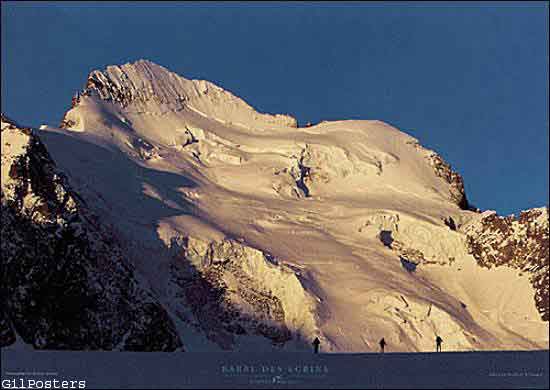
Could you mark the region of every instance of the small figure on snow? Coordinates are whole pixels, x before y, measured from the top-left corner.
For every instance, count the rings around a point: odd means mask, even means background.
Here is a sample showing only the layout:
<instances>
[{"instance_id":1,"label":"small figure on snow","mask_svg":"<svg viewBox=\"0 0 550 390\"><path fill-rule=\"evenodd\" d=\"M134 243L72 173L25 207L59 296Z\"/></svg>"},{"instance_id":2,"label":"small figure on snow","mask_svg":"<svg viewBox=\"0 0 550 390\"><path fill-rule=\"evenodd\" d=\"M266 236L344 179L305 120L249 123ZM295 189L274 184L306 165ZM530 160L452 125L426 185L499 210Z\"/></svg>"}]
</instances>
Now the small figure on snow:
<instances>
[{"instance_id":1,"label":"small figure on snow","mask_svg":"<svg viewBox=\"0 0 550 390\"><path fill-rule=\"evenodd\" d=\"M386 339L382 338L379 343L380 347L381 354L382 353L384 353L385 348L386 344L385 340Z\"/></svg>"},{"instance_id":2,"label":"small figure on snow","mask_svg":"<svg viewBox=\"0 0 550 390\"><path fill-rule=\"evenodd\" d=\"M312 343L312 344L314 348L314 353L316 354L320 353L319 352L320 341L318 337L316 337Z\"/></svg>"},{"instance_id":3,"label":"small figure on snow","mask_svg":"<svg viewBox=\"0 0 550 390\"><path fill-rule=\"evenodd\" d=\"M436 352L441 352L442 347L442 343L443 341L441 337L439 336L437 336L436 339Z\"/></svg>"}]
</instances>

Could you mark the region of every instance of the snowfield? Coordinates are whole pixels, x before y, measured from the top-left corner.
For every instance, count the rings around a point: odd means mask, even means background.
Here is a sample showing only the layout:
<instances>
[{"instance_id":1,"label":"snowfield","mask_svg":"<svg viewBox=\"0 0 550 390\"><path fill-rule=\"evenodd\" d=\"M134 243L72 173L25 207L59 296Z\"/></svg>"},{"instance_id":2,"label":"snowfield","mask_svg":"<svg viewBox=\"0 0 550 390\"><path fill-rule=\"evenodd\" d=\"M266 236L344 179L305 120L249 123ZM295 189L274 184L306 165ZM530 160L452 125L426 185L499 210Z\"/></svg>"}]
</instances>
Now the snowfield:
<instances>
[{"instance_id":1,"label":"snowfield","mask_svg":"<svg viewBox=\"0 0 550 390\"><path fill-rule=\"evenodd\" d=\"M325 122L299 129L293 117L259 113L238 97L206 81L188 80L150 62L142 60L90 73L86 89L78 95L59 129L44 125L36 133L89 209L113 230L144 284L152 289L173 320L186 351L226 350L306 350L316 336L321 339L321 351L340 352L378 351L378 341L384 336L388 351L433 351L437 334L442 337L444 350L548 349L549 319L543 320L535 302L536 290L529 267L517 268L512 258L492 267L482 266L472 252L470 241L481 235L483 214L469 210L461 178L436 153L421 146L416 139L381 121L354 120ZM548 245L548 210L544 207L535 222L543 234L532 245ZM10 184L4 180L4 145L10 134L2 134L2 189ZM535 259L548 271L548 251ZM515 227L515 242L522 241L526 233Z\"/></svg>"}]
</instances>

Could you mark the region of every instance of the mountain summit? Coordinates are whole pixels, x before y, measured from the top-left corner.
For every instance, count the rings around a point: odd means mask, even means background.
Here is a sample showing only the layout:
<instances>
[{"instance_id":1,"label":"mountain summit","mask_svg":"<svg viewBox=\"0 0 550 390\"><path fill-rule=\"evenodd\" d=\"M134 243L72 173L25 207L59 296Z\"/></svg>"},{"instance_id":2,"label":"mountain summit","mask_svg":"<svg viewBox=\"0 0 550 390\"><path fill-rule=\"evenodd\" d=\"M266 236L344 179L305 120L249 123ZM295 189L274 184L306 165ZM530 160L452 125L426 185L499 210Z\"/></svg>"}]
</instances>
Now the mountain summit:
<instances>
[{"instance_id":1,"label":"mountain summit","mask_svg":"<svg viewBox=\"0 0 550 390\"><path fill-rule=\"evenodd\" d=\"M35 132L86 208L112 235L117 247L131 266L132 276L165 313L162 349L174 349L182 343L186 350L301 350L311 348L311 341L318 338L323 351L346 352L375 351L382 337L391 351L433 351L436 334L444 339L447 350L548 348L548 208L532 209L515 218L470 209L461 177L439 154L423 147L416 139L383 122L360 120L322 122L302 129L291 116L258 113L243 100L207 81L188 80L148 61L143 60L90 73L83 90L77 93L59 128L44 126ZM7 316L24 342L30 342L23 329ZM2 193L20 184L5 180L2 174ZM10 170L13 163L4 159L4 135L2 170ZM168 337L173 328L178 337Z\"/></svg>"},{"instance_id":2,"label":"mountain summit","mask_svg":"<svg viewBox=\"0 0 550 390\"><path fill-rule=\"evenodd\" d=\"M103 71L92 71L88 77L86 87L82 94L86 96L95 96L102 100L111 102L134 111L146 112L152 115L161 115L169 111L177 111L187 108L201 114L224 122L247 123L251 122L263 126L297 126L296 119L286 115L277 115L261 114L256 111L244 101L214 84L204 80L189 80L174 73L161 66L146 60L139 61L118 66L109 66Z\"/></svg>"}]
</instances>

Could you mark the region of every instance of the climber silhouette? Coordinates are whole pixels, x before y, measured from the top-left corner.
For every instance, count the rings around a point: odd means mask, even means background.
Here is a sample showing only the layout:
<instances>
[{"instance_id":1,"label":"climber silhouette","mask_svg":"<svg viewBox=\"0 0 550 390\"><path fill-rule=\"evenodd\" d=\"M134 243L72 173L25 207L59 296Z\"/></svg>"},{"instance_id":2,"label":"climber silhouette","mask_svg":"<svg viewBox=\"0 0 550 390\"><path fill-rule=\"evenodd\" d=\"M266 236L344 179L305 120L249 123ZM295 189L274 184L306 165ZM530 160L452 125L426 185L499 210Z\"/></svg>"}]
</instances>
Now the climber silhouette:
<instances>
[{"instance_id":1,"label":"climber silhouette","mask_svg":"<svg viewBox=\"0 0 550 390\"><path fill-rule=\"evenodd\" d=\"M381 351L381 353L384 353L384 348L385 350L386 343L384 338L382 338L379 343Z\"/></svg>"},{"instance_id":2,"label":"climber silhouette","mask_svg":"<svg viewBox=\"0 0 550 390\"><path fill-rule=\"evenodd\" d=\"M316 354L320 353L319 352L320 341L318 337L316 337L312 343L312 344L314 348L314 353Z\"/></svg>"},{"instance_id":3,"label":"climber silhouette","mask_svg":"<svg viewBox=\"0 0 550 390\"><path fill-rule=\"evenodd\" d=\"M437 336L435 342L436 340L436 352L441 352L441 348L443 340L442 339L440 336Z\"/></svg>"}]
</instances>

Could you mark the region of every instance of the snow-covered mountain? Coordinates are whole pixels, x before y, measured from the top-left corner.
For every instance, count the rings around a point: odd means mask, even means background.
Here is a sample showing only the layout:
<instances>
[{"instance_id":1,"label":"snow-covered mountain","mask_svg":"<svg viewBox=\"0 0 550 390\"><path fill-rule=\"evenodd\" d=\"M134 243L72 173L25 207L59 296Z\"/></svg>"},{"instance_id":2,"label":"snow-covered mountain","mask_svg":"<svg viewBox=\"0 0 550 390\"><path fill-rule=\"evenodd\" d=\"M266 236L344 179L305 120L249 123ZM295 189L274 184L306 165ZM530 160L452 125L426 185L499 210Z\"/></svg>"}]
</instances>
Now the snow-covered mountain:
<instances>
[{"instance_id":1,"label":"snow-covered mountain","mask_svg":"<svg viewBox=\"0 0 550 390\"><path fill-rule=\"evenodd\" d=\"M28 175L10 175L20 156L38 166L52 166L52 160L36 158L47 151L68 180L62 182L88 232L81 243L94 249L81 262L79 256L62 256L65 264L78 263L99 282L125 277L132 290L115 281L113 291L94 293L93 282L82 281L82 294L103 297L100 305L87 309L79 326L114 330L111 344L63 343L50 334L48 347L60 345L75 348L114 348L127 333L125 319L146 333L151 321L140 312L147 301L155 311L153 346L140 348L174 350L182 344L187 351L272 349L295 350L310 348L311 339L320 337L322 351L356 352L377 350L378 341L384 336L390 351L433 351L436 334L442 336L446 350L548 348L548 207L529 210L516 219L470 209L461 177L436 153L421 146L416 139L380 121L333 121L300 128L292 116L260 114L238 97L207 81L186 79L148 61L139 61L90 73L84 90L76 95L59 128L44 126L32 132L13 124L2 125L2 236L22 249L43 239L29 239L19 229L39 229L32 237L45 237L45 223L34 214L37 194ZM10 304L4 320L27 344L35 341L22 318L29 312L35 320L47 315L14 292L27 279L8 285ZM36 267L47 271L60 261L55 251L20 262L21 253L2 246L3 258L23 276ZM62 227L68 225L64 202L47 225ZM41 145L41 152L35 151L19 132ZM39 173L40 182L57 183L56 177ZM109 307L122 294L128 306ZM48 329L73 326L58 319ZM63 239L54 235L43 240L54 244ZM4 215L9 215L15 222L4 223ZM30 185L31 191L15 190Z\"/></svg>"}]
</instances>

